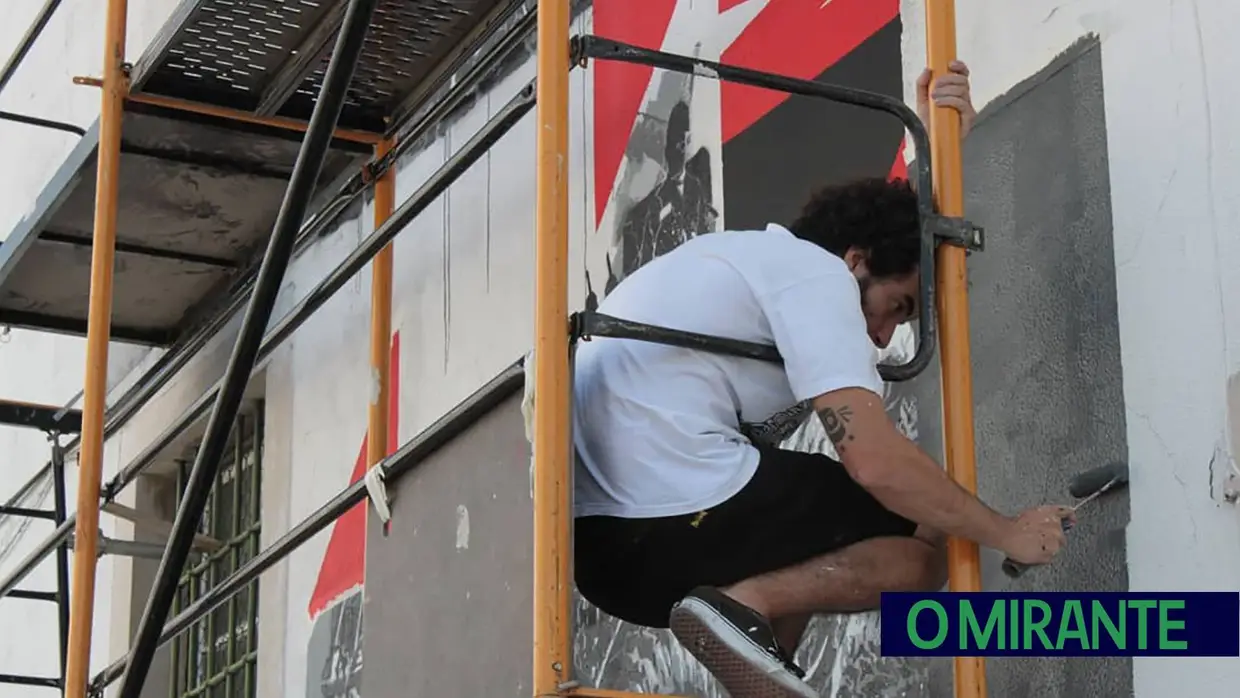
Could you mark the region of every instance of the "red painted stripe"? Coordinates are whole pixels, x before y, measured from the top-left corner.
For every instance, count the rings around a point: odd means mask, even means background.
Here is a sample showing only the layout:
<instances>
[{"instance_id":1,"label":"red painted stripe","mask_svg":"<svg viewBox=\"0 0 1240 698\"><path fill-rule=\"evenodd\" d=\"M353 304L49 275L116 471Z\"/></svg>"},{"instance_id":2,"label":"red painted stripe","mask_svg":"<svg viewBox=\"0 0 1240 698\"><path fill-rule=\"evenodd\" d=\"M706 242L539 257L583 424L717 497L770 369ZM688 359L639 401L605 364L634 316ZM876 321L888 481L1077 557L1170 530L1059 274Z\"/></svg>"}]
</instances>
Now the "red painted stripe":
<instances>
[{"instance_id":1,"label":"red painted stripe","mask_svg":"<svg viewBox=\"0 0 1240 698\"><path fill-rule=\"evenodd\" d=\"M902 140L897 150L894 162L889 173L888 180L894 180L901 179L908 180L908 172L905 157L906 140Z\"/></svg>"},{"instance_id":2,"label":"red painted stripe","mask_svg":"<svg viewBox=\"0 0 1240 698\"><path fill-rule=\"evenodd\" d=\"M613 188L624 152L653 72L653 68L611 61L593 61L594 99L594 142L595 212L596 226L600 221ZM593 30L596 35L651 49L660 49L678 0L595 0L593 12Z\"/></svg>"},{"instance_id":3,"label":"red painted stripe","mask_svg":"<svg viewBox=\"0 0 1240 698\"><path fill-rule=\"evenodd\" d=\"M718 12L721 14L734 7L748 0L719 0L718 5Z\"/></svg>"},{"instance_id":4,"label":"red painted stripe","mask_svg":"<svg viewBox=\"0 0 1240 698\"><path fill-rule=\"evenodd\" d=\"M308 607L309 618L313 619L346 592L364 582L365 573L366 527L368 503L364 500L335 521ZM390 360L389 423L387 453L395 453L399 444L399 393L400 380L399 357L399 333L394 333L392 341ZM367 470L368 439L364 436L350 479L351 484L361 479Z\"/></svg>"},{"instance_id":5,"label":"red painted stripe","mask_svg":"<svg viewBox=\"0 0 1240 698\"><path fill-rule=\"evenodd\" d=\"M735 42L723 53L722 62L803 79L815 78L899 15L899 0L830 0L824 4L824 0L772 0ZM788 98L784 93L724 82L722 86L722 136L725 143L746 129Z\"/></svg>"}]
</instances>

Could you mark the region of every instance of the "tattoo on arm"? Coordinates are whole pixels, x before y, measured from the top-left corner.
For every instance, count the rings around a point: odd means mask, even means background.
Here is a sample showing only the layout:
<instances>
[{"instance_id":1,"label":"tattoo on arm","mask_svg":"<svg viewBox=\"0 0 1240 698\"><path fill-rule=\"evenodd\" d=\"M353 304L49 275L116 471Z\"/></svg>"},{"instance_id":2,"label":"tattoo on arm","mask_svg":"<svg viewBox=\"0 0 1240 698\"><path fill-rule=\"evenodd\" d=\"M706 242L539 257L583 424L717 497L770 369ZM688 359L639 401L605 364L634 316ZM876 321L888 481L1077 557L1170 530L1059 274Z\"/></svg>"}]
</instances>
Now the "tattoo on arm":
<instances>
[{"instance_id":1,"label":"tattoo on arm","mask_svg":"<svg viewBox=\"0 0 1240 698\"><path fill-rule=\"evenodd\" d=\"M844 451L844 442L854 438L848 431L847 425L851 420L854 412L847 406L843 406L837 409L828 407L821 410L819 414L826 433L837 451Z\"/></svg>"}]
</instances>

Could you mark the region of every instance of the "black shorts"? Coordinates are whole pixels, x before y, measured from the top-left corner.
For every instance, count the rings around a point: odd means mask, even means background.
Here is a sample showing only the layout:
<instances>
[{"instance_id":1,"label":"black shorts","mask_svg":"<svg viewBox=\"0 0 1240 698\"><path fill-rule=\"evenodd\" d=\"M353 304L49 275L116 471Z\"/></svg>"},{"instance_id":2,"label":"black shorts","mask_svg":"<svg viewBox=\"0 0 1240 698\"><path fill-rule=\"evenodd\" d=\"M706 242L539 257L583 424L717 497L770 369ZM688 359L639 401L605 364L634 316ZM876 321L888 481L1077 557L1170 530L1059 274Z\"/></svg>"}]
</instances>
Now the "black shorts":
<instances>
[{"instance_id":1,"label":"black shorts","mask_svg":"<svg viewBox=\"0 0 1240 698\"><path fill-rule=\"evenodd\" d=\"M760 448L761 458L756 474L741 491L724 503L700 513L649 519L629 519L606 516L589 516L576 519L574 548L576 585L583 596L606 613L626 621L649 627L666 628L672 606L698 585L724 587L772 571L782 569L874 537L912 536L917 528L914 523L887 510L849 476L842 465L826 455Z\"/></svg>"}]
</instances>

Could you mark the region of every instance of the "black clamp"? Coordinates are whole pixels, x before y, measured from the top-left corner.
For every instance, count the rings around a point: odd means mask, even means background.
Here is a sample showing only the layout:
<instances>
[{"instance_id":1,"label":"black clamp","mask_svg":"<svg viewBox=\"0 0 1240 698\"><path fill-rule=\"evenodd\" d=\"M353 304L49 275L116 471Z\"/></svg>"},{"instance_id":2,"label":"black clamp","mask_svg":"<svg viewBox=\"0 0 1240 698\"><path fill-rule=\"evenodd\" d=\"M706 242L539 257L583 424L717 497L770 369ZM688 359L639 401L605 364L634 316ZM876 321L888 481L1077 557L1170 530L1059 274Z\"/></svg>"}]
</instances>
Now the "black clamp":
<instances>
[{"instance_id":1,"label":"black clamp","mask_svg":"<svg viewBox=\"0 0 1240 698\"><path fill-rule=\"evenodd\" d=\"M570 342L585 341L590 341L591 337L590 328L588 325L587 318L591 313L587 312L576 312L569 315L569 334Z\"/></svg>"},{"instance_id":2,"label":"black clamp","mask_svg":"<svg viewBox=\"0 0 1240 698\"><path fill-rule=\"evenodd\" d=\"M936 240L962 247L971 252L979 252L984 250L985 244L985 237L983 228L964 219L935 214L924 217L923 229L932 234Z\"/></svg>"}]
</instances>

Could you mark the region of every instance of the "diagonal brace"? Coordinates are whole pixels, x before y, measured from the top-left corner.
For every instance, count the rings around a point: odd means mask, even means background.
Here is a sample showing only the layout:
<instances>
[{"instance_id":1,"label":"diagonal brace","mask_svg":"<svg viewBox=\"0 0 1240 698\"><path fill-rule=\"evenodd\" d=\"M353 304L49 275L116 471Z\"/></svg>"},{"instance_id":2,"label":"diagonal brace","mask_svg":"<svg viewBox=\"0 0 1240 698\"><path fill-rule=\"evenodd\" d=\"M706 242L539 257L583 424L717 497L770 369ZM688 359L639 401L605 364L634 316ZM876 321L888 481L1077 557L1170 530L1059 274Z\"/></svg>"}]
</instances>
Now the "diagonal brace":
<instances>
[{"instance_id":1,"label":"diagonal brace","mask_svg":"<svg viewBox=\"0 0 1240 698\"><path fill-rule=\"evenodd\" d=\"M158 571L140 623L118 698L138 698L159 643L159 637L177 590L177 582L187 558L223 456L234 419L238 411L294 247L296 238L315 188L337 122L378 0L350 0L314 111L303 142L237 338L201 444Z\"/></svg>"}]
</instances>

